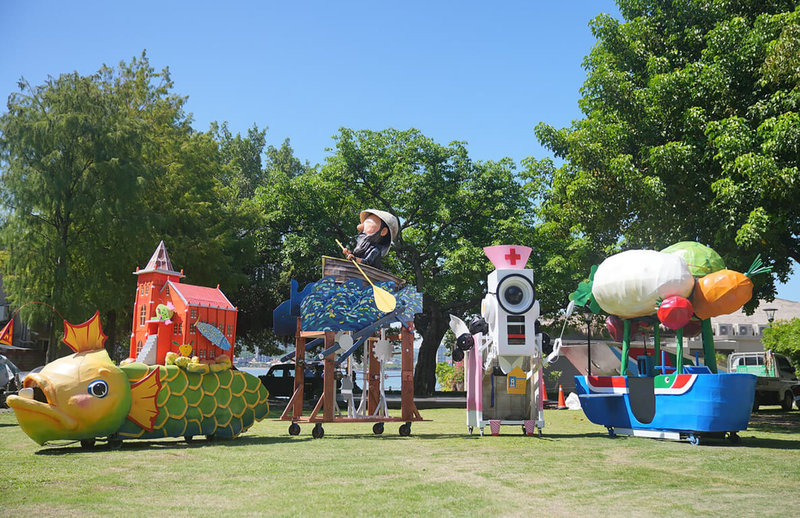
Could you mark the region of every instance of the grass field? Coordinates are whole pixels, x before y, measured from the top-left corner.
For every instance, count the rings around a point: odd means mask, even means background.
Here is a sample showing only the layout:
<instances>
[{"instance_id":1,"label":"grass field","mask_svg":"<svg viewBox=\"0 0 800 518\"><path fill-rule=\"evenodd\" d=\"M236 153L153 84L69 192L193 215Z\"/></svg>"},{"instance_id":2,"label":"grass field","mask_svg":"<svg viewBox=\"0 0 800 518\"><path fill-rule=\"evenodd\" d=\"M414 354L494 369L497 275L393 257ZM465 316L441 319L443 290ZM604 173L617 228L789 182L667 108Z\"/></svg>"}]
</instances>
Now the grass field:
<instances>
[{"instance_id":1,"label":"grass field","mask_svg":"<svg viewBox=\"0 0 800 518\"><path fill-rule=\"evenodd\" d=\"M800 412L783 413L768 409L755 415L739 446L719 441L700 446L639 438L609 438L604 429L588 422L581 411L546 411L545 435L541 439L522 436L519 427L504 427L500 437L467 436L463 409L423 410L423 417L434 421L414 423L411 437L398 437L397 424L388 424L383 436L373 436L370 424L325 424L325 438L311 439L311 425L305 424L300 436L288 436L286 423L265 419L236 440L223 442L128 441L116 452L102 444L85 452L77 444L40 448L21 431L11 410L0 410L0 516L299 516L414 516L418 515L551 516L647 515L792 516L800 510Z\"/></svg>"}]
</instances>

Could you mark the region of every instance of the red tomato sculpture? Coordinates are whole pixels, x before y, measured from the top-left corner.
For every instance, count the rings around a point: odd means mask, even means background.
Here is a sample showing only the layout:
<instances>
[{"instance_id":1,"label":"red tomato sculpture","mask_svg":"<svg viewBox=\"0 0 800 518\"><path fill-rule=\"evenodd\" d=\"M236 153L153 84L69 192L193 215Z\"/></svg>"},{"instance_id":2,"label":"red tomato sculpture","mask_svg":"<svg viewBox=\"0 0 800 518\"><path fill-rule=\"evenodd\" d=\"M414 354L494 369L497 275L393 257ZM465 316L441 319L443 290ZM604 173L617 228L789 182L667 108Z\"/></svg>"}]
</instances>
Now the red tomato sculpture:
<instances>
[{"instance_id":1,"label":"red tomato sculpture","mask_svg":"<svg viewBox=\"0 0 800 518\"><path fill-rule=\"evenodd\" d=\"M606 328L612 340L616 342L623 342L624 326L624 321L617 316L611 315L606 318ZM639 320L633 320L631 323L631 336L634 336L650 324Z\"/></svg>"},{"instance_id":2,"label":"red tomato sculpture","mask_svg":"<svg viewBox=\"0 0 800 518\"><path fill-rule=\"evenodd\" d=\"M657 315L662 324L673 330L677 330L684 327L690 320L694 311L691 303L687 298L679 296L672 296L663 300L657 311Z\"/></svg>"}]
</instances>

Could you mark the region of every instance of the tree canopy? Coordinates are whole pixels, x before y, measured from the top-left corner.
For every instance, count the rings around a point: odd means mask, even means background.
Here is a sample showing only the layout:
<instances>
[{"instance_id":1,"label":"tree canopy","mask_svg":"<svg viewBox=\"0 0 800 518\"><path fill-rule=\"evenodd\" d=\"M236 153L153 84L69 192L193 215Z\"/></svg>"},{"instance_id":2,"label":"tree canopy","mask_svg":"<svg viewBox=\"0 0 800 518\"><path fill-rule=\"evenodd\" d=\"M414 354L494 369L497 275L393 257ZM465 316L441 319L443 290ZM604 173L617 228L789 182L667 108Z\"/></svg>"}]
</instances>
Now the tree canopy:
<instances>
[{"instance_id":1,"label":"tree canopy","mask_svg":"<svg viewBox=\"0 0 800 518\"><path fill-rule=\"evenodd\" d=\"M285 171L273 177L270 183L279 189L261 189L259 196L268 222L276 228L284 229L280 246L284 270L302 282L318 280L320 255L340 255L335 238L347 244L357 233L358 216L361 210L372 208L389 211L400 219L400 234L392 251L385 259L384 268L406 279L423 294L424 313L416 318L416 326L423 339L417 363L415 386L418 393L430 393L435 387L435 354L448 326L448 313L476 312L485 291L486 272L490 269L481 247L524 239L531 232L530 201L509 160L481 163L472 161L462 143L439 144L416 130L401 131L392 129L380 131L340 129L332 155L321 168L294 175Z\"/></svg>"},{"instance_id":2,"label":"tree canopy","mask_svg":"<svg viewBox=\"0 0 800 518\"><path fill-rule=\"evenodd\" d=\"M778 321L763 330L762 342L765 350L769 349L775 352L787 356L798 371L800 371L800 318L794 318L787 321Z\"/></svg>"},{"instance_id":3,"label":"tree canopy","mask_svg":"<svg viewBox=\"0 0 800 518\"><path fill-rule=\"evenodd\" d=\"M195 132L183 110L185 98L174 94L168 68L156 73L144 54L116 68L104 67L93 75L63 74L36 87L22 80L19 92L8 99L8 111L0 116L0 197L6 213L0 232L0 245L10 253L3 266L4 284L9 300L18 306L30 301L48 302L73 322L79 322L98 308L104 312L106 333L113 339L129 325L131 297L136 286L132 268L146 261L160 239L165 239L173 254L173 260L187 269L195 282L220 282L234 285L247 279L231 268L231 250L237 248L240 204L224 203L226 186L217 175L222 170L220 151L211 135ZM32 311L27 318L42 319L43 314Z\"/></svg>"},{"instance_id":4,"label":"tree canopy","mask_svg":"<svg viewBox=\"0 0 800 518\"><path fill-rule=\"evenodd\" d=\"M601 14L590 25L598 41L583 63L588 72L579 104L585 117L562 129L539 123L536 130L540 141L566 163L557 169L532 174L546 186L541 215L548 225L569 233L592 249L586 257L595 260L624 248L662 248L681 240L697 240L717 250L732 269L743 269L758 252L769 259L779 280L786 281L794 261L800 261L800 206L795 201L800 193L798 162L800 158L800 80L798 51L800 44L800 13L797 1L773 0L718 2L699 1L618 0L623 21ZM764 276L758 280L757 298L774 296L774 276Z\"/></svg>"}]
</instances>

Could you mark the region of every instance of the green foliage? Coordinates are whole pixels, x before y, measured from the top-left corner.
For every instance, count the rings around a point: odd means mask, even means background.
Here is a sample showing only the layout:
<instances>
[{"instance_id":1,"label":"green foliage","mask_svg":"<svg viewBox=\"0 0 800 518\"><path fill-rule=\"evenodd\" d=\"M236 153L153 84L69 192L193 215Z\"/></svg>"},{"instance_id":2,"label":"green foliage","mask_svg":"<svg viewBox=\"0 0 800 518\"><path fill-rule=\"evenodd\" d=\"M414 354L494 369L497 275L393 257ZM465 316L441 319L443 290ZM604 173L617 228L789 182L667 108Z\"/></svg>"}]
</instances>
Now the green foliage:
<instances>
[{"instance_id":1,"label":"green foliage","mask_svg":"<svg viewBox=\"0 0 800 518\"><path fill-rule=\"evenodd\" d=\"M554 387L558 385L558 382L563 372L560 370L552 370L545 368L550 385Z\"/></svg>"},{"instance_id":2,"label":"green foliage","mask_svg":"<svg viewBox=\"0 0 800 518\"><path fill-rule=\"evenodd\" d=\"M453 391L452 387L454 370L454 366L447 362L437 362L435 371L436 379L441 388L442 391Z\"/></svg>"},{"instance_id":3,"label":"green foliage","mask_svg":"<svg viewBox=\"0 0 800 518\"><path fill-rule=\"evenodd\" d=\"M798 371L800 371L800 318L794 318L788 321L777 321L763 331L762 343L765 349L770 349L774 352L787 356Z\"/></svg>"},{"instance_id":4,"label":"green foliage","mask_svg":"<svg viewBox=\"0 0 800 518\"><path fill-rule=\"evenodd\" d=\"M453 364L446 362L437 362L435 371L436 379L442 391L454 391L458 389L458 387L463 385L464 381L464 367L463 363Z\"/></svg>"},{"instance_id":5,"label":"green foliage","mask_svg":"<svg viewBox=\"0 0 800 518\"><path fill-rule=\"evenodd\" d=\"M567 163L558 169L530 171L533 183L552 187L543 197L540 217L548 224L591 244L582 270L593 264L592 257L602 257L625 248L660 249L682 240L696 240L714 247L732 268L744 272L746 259L760 253L772 264L778 279L786 281L793 261L800 260L800 207L795 201L800 193L798 162L800 158L800 69L796 49L800 47L800 11L795 1L775 0L756 2L662 2L639 0L619 0L623 21L601 14L590 23L598 42L583 62L588 72L579 103L585 117L560 130L542 123L535 129L541 142ZM755 299L774 294L774 276L759 278Z\"/></svg>"},{"instance_id":6,"label":"green foliage","mask_svg":"<svg viewBox=\"0 0 800 518\"><path fill-rule=\"evenodd\" d=\"M193 131L183 108L186 99L173 93L168 68L156 73L145 55L113 68L103 66L95 75L63 74L36 86L20 80L20 91L9 98L7 112L0 115L0 203L5 213L0 232L0 245L10 253L2 268L9 301L18 306L33 300L51 303L70 321L81 322L98 308L104 312L104 327L112 341L127 342L125 329L130 321L130 304L136 280L130 273L147 259L161 238L165 240L175 266L186 269L193 284L219 284L231 290L248 279L232 265L238 255L247 256L247 241L240 239L244 229L255 227L247 203L234 203L223 175L229 171L213 135ZM41 321L52 317L38 306L24 315L30 321Z\"/></svg>"}]
</instances>

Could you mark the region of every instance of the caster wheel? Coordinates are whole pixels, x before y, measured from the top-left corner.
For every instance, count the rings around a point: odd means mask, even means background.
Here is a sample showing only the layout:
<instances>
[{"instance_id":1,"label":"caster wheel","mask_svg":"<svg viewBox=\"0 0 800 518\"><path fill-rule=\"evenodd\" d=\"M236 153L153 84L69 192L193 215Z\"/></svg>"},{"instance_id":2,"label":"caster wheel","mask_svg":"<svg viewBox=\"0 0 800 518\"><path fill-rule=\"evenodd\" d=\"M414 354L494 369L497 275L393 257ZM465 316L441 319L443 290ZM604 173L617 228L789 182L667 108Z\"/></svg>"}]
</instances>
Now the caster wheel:
<instances>
[{"instance_id":1,"label":"caster wheel","mask_svg":"<svg viewBox=\"0 0 800 518\"><path fill-rule=\"evenodd\" d=\"M378 422L380 423L375 423L373 426L373 433L376 435L381 435L384 431L384 423L382 422Z\"/></svg>"},{"instance_id":2,"label":"caster wheel","mask_svg":"<svg viewBox=\"0 0 800 518\"><path fill-rule=\"evenodd\" d=\"M205 436L207 441L209 442L213 442L215 440L215 436L214 434L210 434Z\"/></svg>"},{"instance_id":3,"label":"caster wheel","mask_svg":"<svg viewBox=\"0 0 800 518\"><path fill-rule=\"evenodd\" d=\"M109 439L108 441L108 445L111 450L120 450L122 445L122 440L120 439L114 438L116 439Z\"/></svg>"},{"instance_id":4,"label":"caster wheel","mask_svg":"<svg viewBox=\"0 0 800 518\"><path fill-rule=\"evenodd\" d=\"M411 432L411 423L406 423L402 425L401 425L399 429L399 432L400 436L410 436Z\"/></svg>"},{"instance_id":5,"label":"caster wheel","mask_svg":"<svg viewBox=\"0 0 800 518\"><path fill-rule=\"evenodd\" d=\"M185 442L190 443L193 441L193 436L191 435L185 435L184 438Z\"/></svg>"},{"instance_id":6,"label":"caster wheel","mask_svg":"<svg viewBox=\"0 0 800 518\"><path fill-rule=\"evenodd\" d=\"M729 432L727 439L732 444L739 444L741 441L741 439L737 432Z\"/></svg>"},{"instance_id":7,"label":"caster wheel","mask_svg":"<svg viewBox=\"0 0 800 518\"><path fill-rule=\"evenodd\" d=\"M312 432L312 437L315 439L319 439L323 437L324 435L324 430L321 424L317 423L313 429Z\"/></svg>"},{"instance_id":8,"label":"caster wheel","mask_svg":"<svg viewBox=\"0 0 800 518\"><path fill-rule=\"evenodd\" d=\"M80 444L83 449L93 449L95 445L95 439L85 439L80 441Z\"/></svg>"},{"instance_id":9,"label":"caster wheel","mask_svg":"<svg viewBox=\"0 0 800 518\"><path fill-rule=\"evenodd\" d=\"M696 435L692 434L687 437L688 442L692 445L697 447L700 443L700 437Z\"/></svg>"},{"instance_id":10,"label":"caster wheel","mask_svg":"<svg viewBox=\"0 0 800 518\"><path fill-rule=\"evenodd\" d=\"M473 434L474 428L473 426L468 426L468 432L471 436Z\"/></svg>"},{"instance_id":11,"label":"caster wheel","mask_svg":"<svg viewBox=\"0 0 800 518\"><path fill-rule=\"evenodd\" d=\"M609 437L611 438L615 438L616 436L616 434L613 428L611 427L607 427Z\"/></svg>"},{"instance_id":12,"label":"caster wheel","mask_svg":"<svg viewBox=\"0 0 800 518\"><path fill-rule=\"evenodd\" d=\"M538 438L541 438L543 434L543 433L541 428L537 428L537 432Z\"/></svg>"},{"instance_id":13,"label":"caster wheel","mask_svg":"<svg viewBox=\"0 0 800 518\"><path fill-rule=\"evenodd\" d=\"M289 427L288 429L288 433L293 436L299 435L299 434L301 430L300 426L296 423L292 423Z\"/></svg>"}]
</instances>

